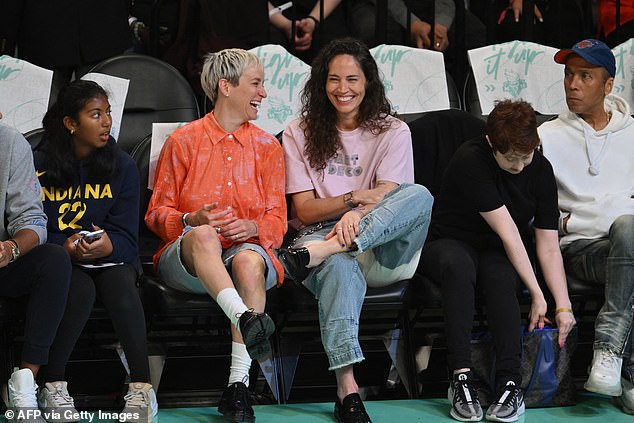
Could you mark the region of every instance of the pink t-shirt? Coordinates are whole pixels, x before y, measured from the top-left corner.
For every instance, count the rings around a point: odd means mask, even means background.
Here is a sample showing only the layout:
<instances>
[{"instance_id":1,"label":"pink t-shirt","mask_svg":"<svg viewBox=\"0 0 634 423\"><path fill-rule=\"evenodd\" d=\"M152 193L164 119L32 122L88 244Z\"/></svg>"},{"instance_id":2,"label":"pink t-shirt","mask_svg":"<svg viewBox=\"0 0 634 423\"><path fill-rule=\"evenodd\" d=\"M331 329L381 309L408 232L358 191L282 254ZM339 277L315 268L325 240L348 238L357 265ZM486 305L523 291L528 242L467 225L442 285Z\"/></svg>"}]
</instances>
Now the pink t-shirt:
<instances>
[{"instance_id":1,"label":"pink t-shirt","mask_svg":"<svg viewBox=\"0 0 634 423\"><path fill-rule=\"evenodd\" d=\"M343 147L329 160L323 173L311 168L308 159L304 154L305 140L303 131L299 126L300 121L296 120L290 123L283 133L283 147L286 165L286 193L289 194L311 190L315 190L316 198L331 198L353 190L376 188L377 181L389 181L397 184L414 182L414 171L411 133L409 127L403 122L389 115L386 120L391 121L391 126L386 132L376 135L367 130L360 128L350 131L339 131Z\"/></svg>"}]
</instances>

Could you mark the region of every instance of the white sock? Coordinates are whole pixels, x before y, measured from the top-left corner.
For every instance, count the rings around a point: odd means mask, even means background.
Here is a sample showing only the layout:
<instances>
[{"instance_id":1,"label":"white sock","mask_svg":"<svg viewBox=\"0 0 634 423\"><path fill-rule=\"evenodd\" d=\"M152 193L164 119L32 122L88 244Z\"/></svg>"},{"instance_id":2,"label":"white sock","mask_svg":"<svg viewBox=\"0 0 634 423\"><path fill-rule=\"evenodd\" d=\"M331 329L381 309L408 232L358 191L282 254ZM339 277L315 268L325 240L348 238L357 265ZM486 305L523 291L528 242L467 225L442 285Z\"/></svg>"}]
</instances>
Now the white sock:
<instances>
[{"instance_id":1,"label":"white sock","mask_svg":"<svg viewBox=\"0 0 634 423\"><path fill-rule=\"evenodd\" d=\"M235 288L224 288L217 296L216 301L235 327L238 328L238 323L240 315L249 309L244 303Z\"/></svg>"},{"instance_id":2,"label":"white sock","mask_svg":"<svg viewBox=\"0 0 634 423\"><path fill-rule=\"evenodd\" d=\"M252 360L248 353L245 345L240 343L232 342L232 347L230 372L228 384L229 385L236 382L243 382L248 388L249 384L249 372Z\"/></svg>"}]
</instances>

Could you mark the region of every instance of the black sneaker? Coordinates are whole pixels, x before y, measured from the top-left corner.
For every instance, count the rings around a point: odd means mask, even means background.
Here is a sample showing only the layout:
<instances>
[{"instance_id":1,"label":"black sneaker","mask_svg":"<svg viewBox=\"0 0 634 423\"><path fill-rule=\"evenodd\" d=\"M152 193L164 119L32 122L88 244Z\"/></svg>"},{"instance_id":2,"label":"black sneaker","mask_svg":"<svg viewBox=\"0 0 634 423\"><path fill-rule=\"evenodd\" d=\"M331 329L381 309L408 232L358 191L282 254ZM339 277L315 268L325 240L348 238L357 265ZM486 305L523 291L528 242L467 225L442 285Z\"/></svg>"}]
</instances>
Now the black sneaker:
<instances>
[{"instance_id":1,"label":"black sneaker","mask_svg":"<svg viewBox=\"0 0 634 423\"><path fill-rule=\"evenodd\" d=\"M513 381L508 381L504 387L504 389L498 399L493 402L489 407L486 414L487 420L501 422L512 422L517 421L519 417L525 412L525 406L523 397L523 393L520 387L516 385Z\"/></svg>"},{"instance_id":2,"label":"black sneaker","mask_svg":"<svg viewBox=\"0 0 634 423\"><path fill-rule=\"evenodd\" d=\"M450 383L448 391L448 399L452 404L452 408L450 414L453 418L459 421L480 421L484 415L478 398L477 390L472 384L472 372L456 373Z\"/></svg>"},{"instance_id":3,"label":"black sneaker","mask_svg":"<svg viewBox=\"0 0 634 423\"><path fill-rule=\"evenodd\" d=\"M346 396L341 403L337 398L334 410L334 417L338 423L372 423L366 411L359 393L353 393Z\"/></svg>"},{"instance_id":4,"label":"black sneaker","mask_svg":"<svg viewBox=\"0 0 634 423\"><path fill-rule=\"evenodd\" d=\"M218 411L227 419L234 422L247 422L251 423L255 422L254 411L251 404L250 392L244 383L240 382L235 382L226 388L223 392L218 407Z\"/></svg>"},{"instance_id":5,"label":"black sneaker","mask_svg":"<svg viewBox=\"0 0 634 423\"><path fill-rule=\"evenodd\" d=\"M275 332L275 325L272 319L265 313L259 313L252 310L248 310L241 315L239 319L239 329L241 333L248 352L251 358L255 360L262 360L272 355L272 351L269 338Z\"/></svg>"}]
</instances>

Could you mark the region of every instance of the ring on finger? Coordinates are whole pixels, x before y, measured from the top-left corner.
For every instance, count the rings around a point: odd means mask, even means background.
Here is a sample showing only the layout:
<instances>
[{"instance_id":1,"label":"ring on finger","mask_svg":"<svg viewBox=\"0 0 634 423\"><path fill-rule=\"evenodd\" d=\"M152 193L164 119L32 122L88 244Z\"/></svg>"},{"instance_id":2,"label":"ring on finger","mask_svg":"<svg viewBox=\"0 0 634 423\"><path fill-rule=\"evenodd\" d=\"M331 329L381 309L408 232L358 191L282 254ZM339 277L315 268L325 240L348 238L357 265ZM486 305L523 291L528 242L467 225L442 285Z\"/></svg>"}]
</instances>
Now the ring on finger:
<instances>
[{"instance_id":1,"label":"ring on finger","mask_svg":"<svg viewBox=\"0 0 634 423\"><path fill-rule=\"evenodd\" d=\"M349 229L353 228L353 224L349 224L348 227Z\"/></svg>"},{"instance_id":2,"label":"ring on finger","mask_svg":"<svg viewBox=\"0 0 634 423\"><path fill-rule=\"evenodd\" d=\"M342 228L341 227L337 227L336 230L337 232L341 232L342 230Z\"/></svg>"},{"instance_id":3,"label":"ring on finger","mask_svg":"<svg viewBox=\"0 0 634 423\"><path fill-rule=\"evenodd\" d=\"M214 228L217 233L220 233L221 229L221 228L216 226L215 228Z\"/></svg>"}]
</instances>

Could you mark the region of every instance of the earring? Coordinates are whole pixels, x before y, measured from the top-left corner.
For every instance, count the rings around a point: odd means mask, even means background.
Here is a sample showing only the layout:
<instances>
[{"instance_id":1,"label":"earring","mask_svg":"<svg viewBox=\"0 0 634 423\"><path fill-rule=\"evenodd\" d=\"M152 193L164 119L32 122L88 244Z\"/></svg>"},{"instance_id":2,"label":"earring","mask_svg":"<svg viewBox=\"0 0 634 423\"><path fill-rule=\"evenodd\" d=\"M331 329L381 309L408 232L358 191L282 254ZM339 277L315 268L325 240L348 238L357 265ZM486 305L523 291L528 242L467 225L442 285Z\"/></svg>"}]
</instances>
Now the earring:
<instances>
[{"instance_id":1,"label":"earring","mask_svg":"<svg viewBox=\"0 0 634 423\"><path fill-rule=\"evenodd\" d=\"M229 97L229 94L227 93L223 94L226 96L224 97Z\"/></svg>"},{"instance_id":2,"label":"earring","mask_svg":"<svg viewBox=\"0 0 634 423\"><path fill-rule=\"evenodd\" d=\"M74 129L71 129L70 132L71 135L73 135L75 131Z\"/></svg>"}]
</instances>

